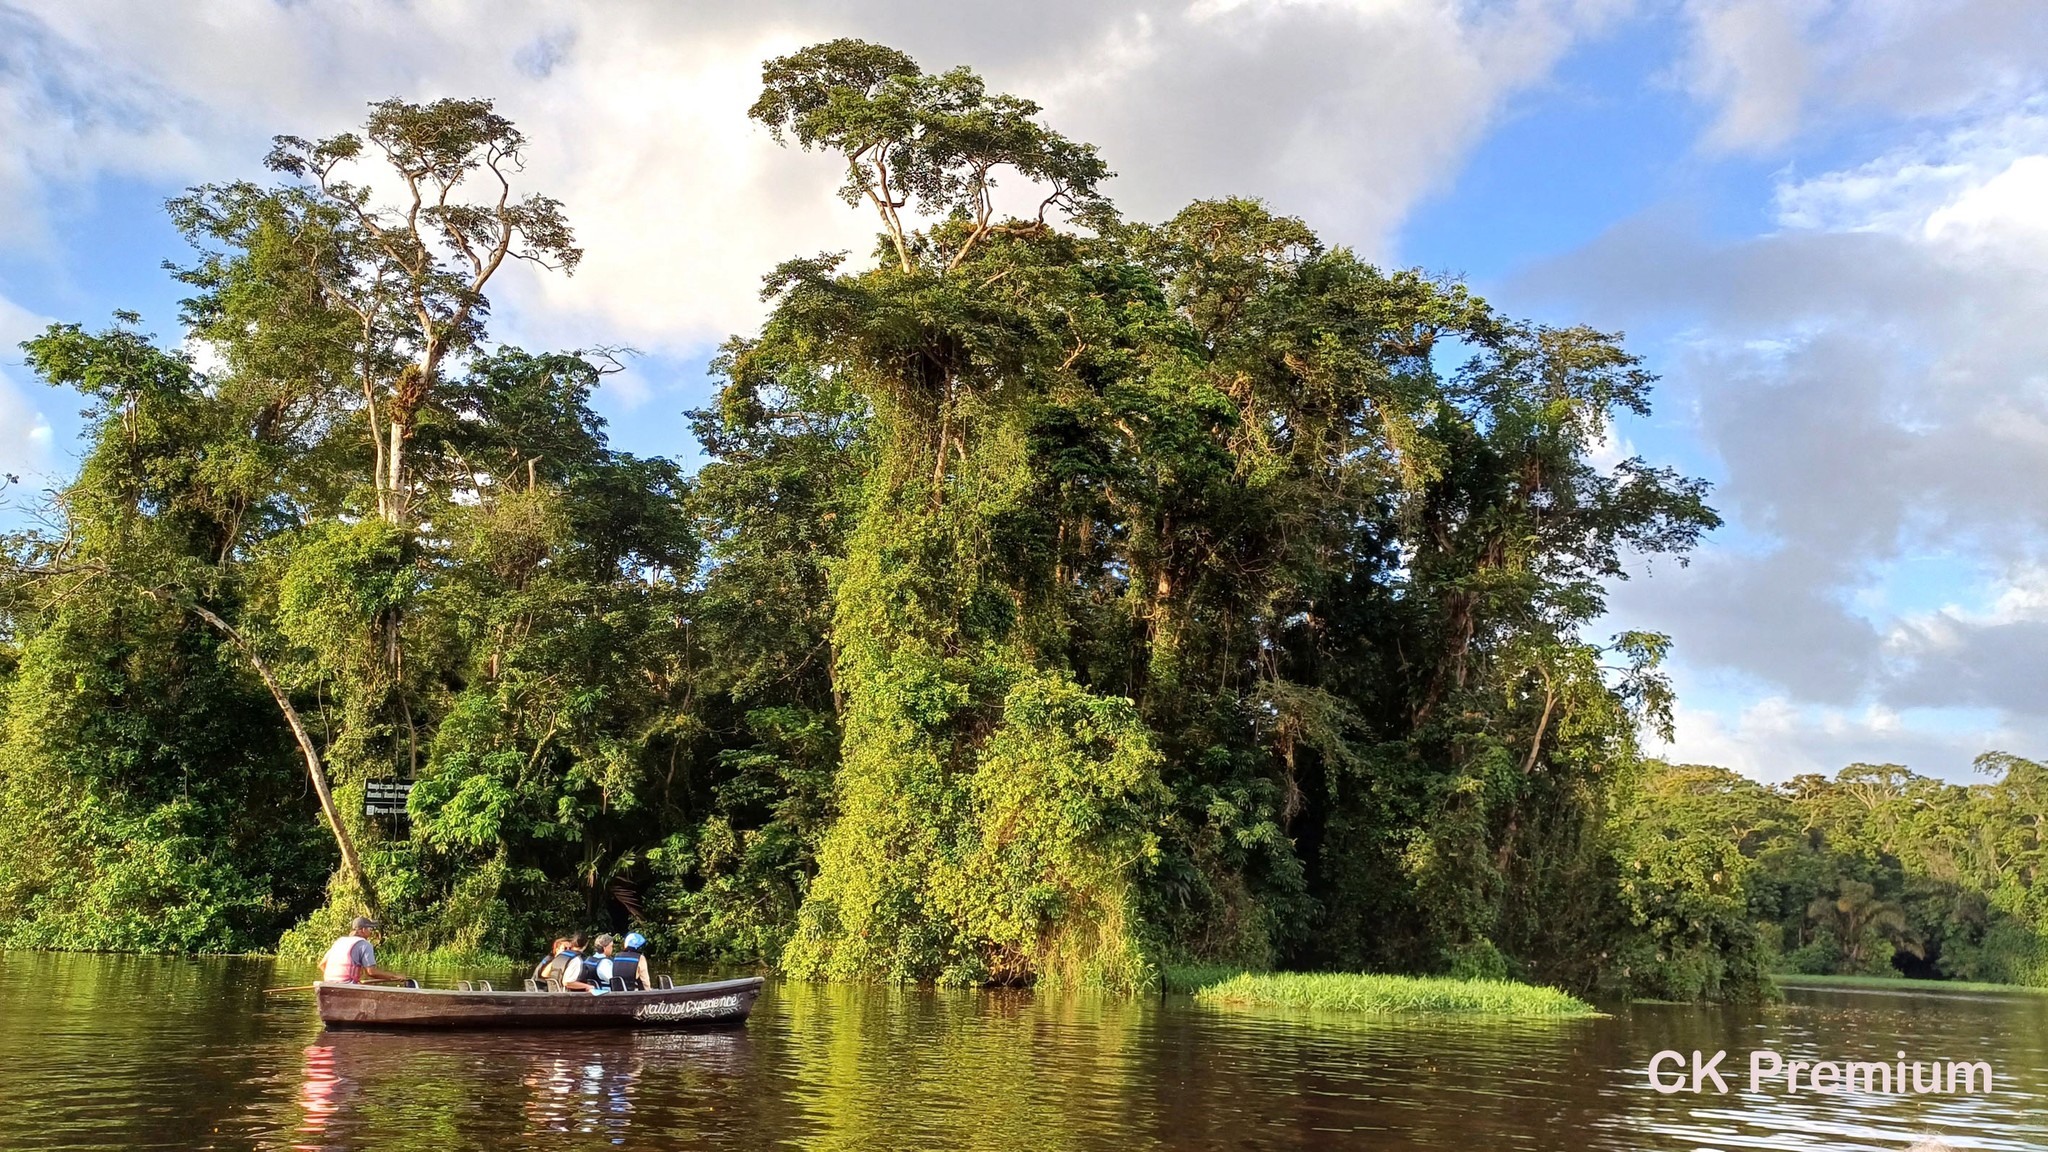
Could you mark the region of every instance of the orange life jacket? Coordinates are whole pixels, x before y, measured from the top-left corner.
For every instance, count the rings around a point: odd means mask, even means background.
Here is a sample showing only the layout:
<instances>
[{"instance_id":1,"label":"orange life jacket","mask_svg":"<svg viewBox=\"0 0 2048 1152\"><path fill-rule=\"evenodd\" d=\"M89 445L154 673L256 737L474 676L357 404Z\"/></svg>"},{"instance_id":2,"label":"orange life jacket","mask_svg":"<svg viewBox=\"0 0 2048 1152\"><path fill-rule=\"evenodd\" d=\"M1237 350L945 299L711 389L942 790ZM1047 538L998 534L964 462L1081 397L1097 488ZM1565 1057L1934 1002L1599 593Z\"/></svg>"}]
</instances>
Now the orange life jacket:
<instances>
[{"instance_id":1,"label":"orange life jacket","mask_svg":"<svg viewBox=\"0 0 2048 1152\"><path fill-rule=\"evenodd\" d=\"M331 982L361 983L365 974L364 967L354 959L355 945L366 942L363 937L350 935L340 938L332 945L322 960L323 980Z\"/></svg>"}]
</instances>

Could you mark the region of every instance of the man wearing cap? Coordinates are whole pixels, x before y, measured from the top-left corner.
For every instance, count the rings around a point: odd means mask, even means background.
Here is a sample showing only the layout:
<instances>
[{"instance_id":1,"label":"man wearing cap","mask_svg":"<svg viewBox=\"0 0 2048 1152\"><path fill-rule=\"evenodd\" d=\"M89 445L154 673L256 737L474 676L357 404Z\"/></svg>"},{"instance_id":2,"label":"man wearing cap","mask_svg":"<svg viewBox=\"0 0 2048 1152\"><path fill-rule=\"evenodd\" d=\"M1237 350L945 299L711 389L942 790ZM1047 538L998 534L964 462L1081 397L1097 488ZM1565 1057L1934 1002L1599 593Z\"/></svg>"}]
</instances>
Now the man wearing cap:
<instances>
[{"instance_id":1,"label":"man wearing cap","mask_svg":"<svg viewBox=\"0 0 2048 1152\"><path fill-rule=\"evenodd\" d=\"M357 984L372 982L404 983L407 977L377 968L373 940L378 935L379 923L366 917L359 916L353 919L351 933L337 939L324 956L322 963L322 977L323 981Z\"/></svg>"}]
</instances>

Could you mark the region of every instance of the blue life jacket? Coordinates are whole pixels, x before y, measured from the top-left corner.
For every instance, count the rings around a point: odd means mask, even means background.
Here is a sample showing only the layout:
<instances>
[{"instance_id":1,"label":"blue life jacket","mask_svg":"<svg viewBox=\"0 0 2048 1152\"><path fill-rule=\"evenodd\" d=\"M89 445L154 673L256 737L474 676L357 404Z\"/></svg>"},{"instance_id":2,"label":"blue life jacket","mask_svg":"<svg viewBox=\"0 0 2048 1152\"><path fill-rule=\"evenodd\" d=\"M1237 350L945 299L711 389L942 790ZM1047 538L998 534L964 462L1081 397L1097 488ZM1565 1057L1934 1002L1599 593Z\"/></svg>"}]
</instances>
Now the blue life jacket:
<instances>
[{"instance_id":1,"label":"blue life jacket","mask_svg":"<svg viewBox=\"0 0 2048 1152\"><path fill-rule=\"evenodd\" d=\"M612 974L615 979L622 980L626 990L636 990L645 989L646 985L641 973L642 955L636 950L628 949L613 955L612 960Z\"/></svg>"}]
</instances>

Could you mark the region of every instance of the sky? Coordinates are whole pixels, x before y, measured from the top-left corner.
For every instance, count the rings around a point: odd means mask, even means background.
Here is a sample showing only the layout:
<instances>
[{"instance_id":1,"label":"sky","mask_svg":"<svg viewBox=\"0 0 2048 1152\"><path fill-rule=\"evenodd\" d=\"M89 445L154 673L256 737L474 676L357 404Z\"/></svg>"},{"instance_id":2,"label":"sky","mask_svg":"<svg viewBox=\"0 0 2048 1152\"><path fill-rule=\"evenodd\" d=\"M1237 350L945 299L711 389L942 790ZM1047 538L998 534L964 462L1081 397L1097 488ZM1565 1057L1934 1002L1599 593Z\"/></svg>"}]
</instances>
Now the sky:
<instances>
[{"instance_id":1,"label":"sky","mask_svg":"<svg viewBox=\"0 0 2048 1152\"><path fill-rule=\"evenodd\" d=\"M759 323L759 276L785 257L871 245L874 226L831 196L839 176L825 158L780 148L745 117L764 59L822 39L852 35L901 47L932 69L968 63L1001 89L1038 99L1054 128L1097 144L1119 176L1107 188L1128 216L1160 219L1197 197L1254 195L1380 263L1459 274L1507 314L1618 331L1662 378L1654 415L1617 424L1607 455L1641 456L1709 478L1725 524L1682 566L1662 557L1615 586L1602 633L1637 627L1671 634L1680 704L1671 758L1726 765L1766 781L1882 761L1961 781L1984 750L2048 757L2048 56L2048 4L2027 0L1139 0L761 2L496 0L0 0L0 472L19 475L0 517L14 520L76 467L77 401L34 382L13 346L54 320L98 325L123 308L175 342L179 288L162 267L188 253L163 216L163 200L196 183L258 178L271 135L322 136L356 126L373 99L489 95L531 138L527 180L565 202L588 256L572 278L519 269L493 284L494 335L531 348L626 345L640 352L596 397L616 447L696 461L683 413L710 395L706 364L720 342Z\"/></svg>"}]
</instances>

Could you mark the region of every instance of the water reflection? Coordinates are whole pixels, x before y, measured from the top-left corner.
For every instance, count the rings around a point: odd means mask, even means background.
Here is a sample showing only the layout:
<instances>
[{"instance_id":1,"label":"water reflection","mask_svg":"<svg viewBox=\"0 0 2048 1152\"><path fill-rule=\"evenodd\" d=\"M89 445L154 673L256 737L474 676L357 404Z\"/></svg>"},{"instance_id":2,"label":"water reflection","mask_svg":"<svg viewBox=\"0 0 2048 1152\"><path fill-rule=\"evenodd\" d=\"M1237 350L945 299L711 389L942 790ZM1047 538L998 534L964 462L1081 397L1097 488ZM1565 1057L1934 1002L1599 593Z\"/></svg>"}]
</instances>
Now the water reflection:
<instances>
[{"instance_id":1,"label":"water reflection","mask_svg":"<svg viewBox=\"0 0 2048 1152\"><path fill-rule=\"evenodd\" d=\"M318 1148L329 1124L341 1105L338 1095L345 1085L335 1070L335 1046L331 1043L313 1045L306 1049L306 1064L299 1099L305 1118L301 1131L305 1142L294 1146L298 1148Z\"/></svg>"},{"instance_id":2,"label":"water reflection","mask_svg":"<svg viewBox=\"0 0 2048 1152\"><path fill-rule=\"evenodd\" d=\"M745 1076L751 1047L745 1032L662 1033L647 1032L427 1033L324 1031L306 1048L296 1100L299 1116L290 1148L312 1151L373 1145L392 1148L512 1147L549 1134L578 1138L572 1142L623 1145L648 1121L636 1118L641 1085L652 1080L667 1104L692 1087L714 1091Z\"/></svg>"},{"instance_id":3,"label":"water reflection","mask_svg":"<svg viewBox=\"0 0 2048 1152\"><path fill-rule=\"evenodd\" d=\"M449 1149L679 1148L1033 1152L1418 1149L1438 1152L1807 1149L1902 1152L1921 1134L1938 1134L1956 1150L2048 1148L2048 996L1878 996L1794 990L1787 1004L1758 1010L1639 1004L1594 1021L1399 1023L1313 1013L1286 1016L1208 1008L1192 1002L772 984L744 1032L436 1033L322 1032L307 996L263 996L264 985L297 980L257 961L188 961L15 955L0 957L0 1048L16 1058L17 1072L0 1078L0 1148ZM1981 1057L1998 1069L1990 1095L1819 1095L1746 1091L1747 1054L1765 1047L1793 1060ZM1644 1072L1656 1051L1728 1050L1729 1095L1658 1095Z\"/></svg>"}]
</instances>

